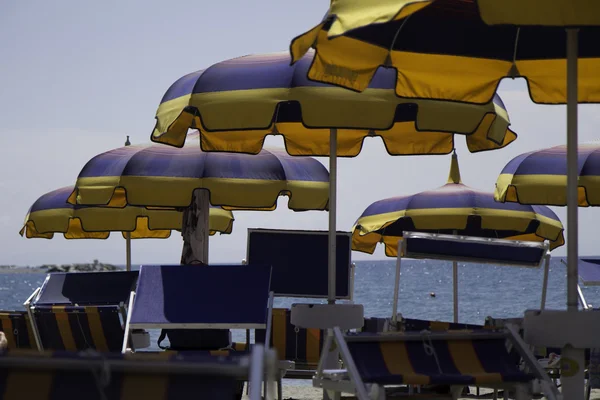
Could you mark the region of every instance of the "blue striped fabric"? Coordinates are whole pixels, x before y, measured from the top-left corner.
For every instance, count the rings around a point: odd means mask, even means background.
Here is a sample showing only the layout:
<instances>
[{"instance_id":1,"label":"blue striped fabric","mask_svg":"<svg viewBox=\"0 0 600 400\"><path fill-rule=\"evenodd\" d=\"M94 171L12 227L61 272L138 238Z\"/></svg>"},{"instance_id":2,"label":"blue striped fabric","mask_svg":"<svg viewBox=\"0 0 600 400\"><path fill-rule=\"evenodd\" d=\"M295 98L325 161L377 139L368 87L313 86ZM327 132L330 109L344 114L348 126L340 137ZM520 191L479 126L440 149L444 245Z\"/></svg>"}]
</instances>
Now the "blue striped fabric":
<instances>
[{"instance_id":1,"label":"blue striped fabric","mask_svg":"<svg viewBox=\"0 0 600 400\"><path fill-rule=\"evenodd\" d=\"M562 145L544 149L524 153L512 159L503 169L501 174L534 175L566 175L567 170L566 155L566 145ZM585 144L581 143L578 148L578 171L580 176L596 176L600 175L600 145L596 144Z\"/></svg>"},{"instance_id":2,"label":"blue striped fabric","mask_svg":"<svg viewBox=\"0 0 600 400\"><path fill-rule=\"evenodd\" d=\"M118 353L105 353L100 357L85 353L59 352L48 353L14 354L8 353L0 354L0 400L38 399L43 400L74 400L83 398L94 400L177 400L188 399L191 393L203 399L232 399L239 387L237 379L246 379L248 375L219 375L215 373L195 373L167 372L167 367L183 363L218 365L239 365L239 359L235 357L212 356L193 354L176 354L166 357L157 357L153 354L122 355ZM81 363L79 368L69 369L55 365L36 368L9 366L8 362L15 357L29 361L44 360L71 360ZM87 362L104 360L122 361L127 370L117 370L113 368L101 369ZM136 370L138 366L142 367L148 361L158 362L164 367L162 372L147 372Z\"/></svg>"},{"instance_id":3,"label":"blue striped fabric","mask_svg":"<svg viewBox=\"0 0 600 400\"><path fill-rule=\"evenodd\" d=\"M333 85L308 79L307 74L314 57L314 53L310 51L294 64L290 65L291 58L287 52L278 53L249 55L219 62L206 69L197 71L186 75L174 82L162 98L161 104L180 97L191 94L256 89L315 87L332 87ZM396 71L388 68L379 68L368 85L369 89L385 89L394 90L396 85ZM496 93L493 98L494 103L504 109L504 103Z\"/></svg>"},{"instance_id":4,"label":"blue striped fabric","mask_svg":"<svg viewBox=\"0 0 600 400\"><path fill-rule=\"evenodd\" d=\"M91 159L80 172L79 178L110 177L114 176L192 178L224 178L293 181L328 182L329 175L325 167L315 159L292 157L283 150L275 149L264 149L258 155L211 152L203 152L198 143L198 132L188 134L187 145L180 149L162 145L134 145L121 147L98 155Z\"/></svg>"},{"instance_id":5,"label":"blue striped fabric","mask_svg":"<svg viewBox=\"0 0 600 400\"><path fill-rule=\"evenodd\" d=\"M534 377L519 370L517 353L508 353L506 346L506 338L497 336L494 332L483 331L471 331L480 334L491 334L496 337L463 338L456 332L456 339L437 339L434 334L423 335L416 332L409 332L394 335L397 340L390 340L390 335L384 335L386 340L379 340L384 336L375 334L357 334L348 336L348 347L362 379L367 383L390 384L433 384L456 385L487 384L500 384L504 382L528 382ZM372 341L352 340L352 336L373 337Z\"/></svg>"}]
</instances>

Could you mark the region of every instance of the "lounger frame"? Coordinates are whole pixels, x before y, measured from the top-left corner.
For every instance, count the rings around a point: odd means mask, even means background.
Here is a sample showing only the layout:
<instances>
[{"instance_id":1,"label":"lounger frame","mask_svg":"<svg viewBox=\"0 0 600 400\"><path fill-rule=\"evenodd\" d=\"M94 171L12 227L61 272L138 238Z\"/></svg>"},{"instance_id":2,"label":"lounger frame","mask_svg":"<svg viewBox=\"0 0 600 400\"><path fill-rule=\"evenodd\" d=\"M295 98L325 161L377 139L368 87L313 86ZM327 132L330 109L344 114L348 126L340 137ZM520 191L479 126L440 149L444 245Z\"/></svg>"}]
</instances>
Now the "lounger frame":
<instances>
[{"instance_id":1,"label":"lounger frame","mask_svg":"<svg viewBox=\"0 0 600 400\"><path fill-rule=\"evenodd\" d=\"M324 370L324 361L326 357L322 356L313 381L313 386L324 389L331 399L339 399L341 393L348 393L362 400L385 399L385 390L384 385L372 384L367 386L360 375L347 344L350 341L363 341L372 342L374 339L373 335L363 334L346 335L337 326L333 330L333 336L327 336L323 351L324 356L335 345L339 351L344 364L345 370ZM546 398L550 400L559 400L561 397L555 385L531 353L527 345L518 334L516 327L510 325L503 331L480 333L475 332L469 333L435 333L435 340L464 339L476 340L480 339L503 338L509 342L521 356L529 370L540 382ZM376 342L405 340L422 341L426 335L400 336L392 334L377 336ZM520 384L510 383L489 385L477 384L482 387L499 388L516 387ZM524 398L531 398L527 391L520 388L517 399ZM461 390L455 390L454 393L457 397ZM462 389L463 385L457 385L457 389Z\"/></svg>"}]
</instances>

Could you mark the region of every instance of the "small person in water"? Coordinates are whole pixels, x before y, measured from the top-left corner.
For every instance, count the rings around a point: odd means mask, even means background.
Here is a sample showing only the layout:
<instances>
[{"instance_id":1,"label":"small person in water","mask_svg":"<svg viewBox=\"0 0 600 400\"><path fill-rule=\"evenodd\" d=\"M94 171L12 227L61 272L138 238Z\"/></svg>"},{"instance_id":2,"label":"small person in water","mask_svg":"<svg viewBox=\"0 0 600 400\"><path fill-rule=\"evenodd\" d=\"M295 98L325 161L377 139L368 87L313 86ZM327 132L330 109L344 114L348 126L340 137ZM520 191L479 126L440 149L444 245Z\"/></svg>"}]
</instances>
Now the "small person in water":
<instances>
[{"instance_id":1,"label":"small person in water","mask_svg":"<svg viewBox=\"0 0 600 400\"><path fill-rule=\"evenodd\" d=\"M430 294L430 297L436 297L436 296L435 292L430 292L429 296Z\"/></svg>"}]
</instances>

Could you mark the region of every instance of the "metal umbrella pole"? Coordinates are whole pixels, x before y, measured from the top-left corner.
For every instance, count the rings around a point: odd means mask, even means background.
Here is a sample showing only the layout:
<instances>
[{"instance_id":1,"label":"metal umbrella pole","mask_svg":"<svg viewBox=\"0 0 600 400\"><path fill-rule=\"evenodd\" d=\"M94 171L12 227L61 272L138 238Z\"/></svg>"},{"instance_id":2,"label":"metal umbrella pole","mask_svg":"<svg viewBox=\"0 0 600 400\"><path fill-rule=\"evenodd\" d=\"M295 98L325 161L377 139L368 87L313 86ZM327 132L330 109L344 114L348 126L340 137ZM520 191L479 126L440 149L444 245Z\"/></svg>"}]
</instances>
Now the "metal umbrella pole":
<instances>
[{"instance_id":1,"label":"metal umbrella pole","mask_svg":"<svg viewBox=\"0 0 600 400\"><path fill-rule=\"evenodd\" d=\"M126 247L126 271L131 271L131 235L130 231L125 233ZM125 144L125 146L130 146L131 144L130 140L128 135Z\"/></svg>"},{"instance_id":2,"label":"metal umbrella pole","mask_svg":"<svg viewBox=\"0 0 600 400\"><path fill-rule=\"evenodd\" d=\"M336 246L337 242L336 233L336 213L337 203L336 199L337 187L337 129L330 129L330 145L329 168L329 225L328 240L329 244L328 249L328 304L334 304L336 299Z\"/></svg>"},{"instance_id":3,"label":"metal umbrella pole","mask_svg":"<svg viewBox=\"0 0 600 400\"><path fill-rule=\"evenodd\" d=\"M567 312L578 312L578 294L577 290L578 276L578 70L578 29L568 28L567 33L567 167L567 236L568 240L567 247ZM584 399L584 349L574 349L571 345L567 345L562 349L561 366L561 381L565 398L576 400ZM576 367L567 365L570 360Z\"/></svg>"},{"instance_id":4,"label":"metal umbrella pole","mask_svg":"<svg viewBox=\"0 0 600 400\"><path fill-rule=\"evenodd\" d=\"M453 314L453 319L454 323L458 323L458 265L457 261L453 261ZM455 229L452 234L457 235L457 231Z\"/></svg>"}]
</instances>

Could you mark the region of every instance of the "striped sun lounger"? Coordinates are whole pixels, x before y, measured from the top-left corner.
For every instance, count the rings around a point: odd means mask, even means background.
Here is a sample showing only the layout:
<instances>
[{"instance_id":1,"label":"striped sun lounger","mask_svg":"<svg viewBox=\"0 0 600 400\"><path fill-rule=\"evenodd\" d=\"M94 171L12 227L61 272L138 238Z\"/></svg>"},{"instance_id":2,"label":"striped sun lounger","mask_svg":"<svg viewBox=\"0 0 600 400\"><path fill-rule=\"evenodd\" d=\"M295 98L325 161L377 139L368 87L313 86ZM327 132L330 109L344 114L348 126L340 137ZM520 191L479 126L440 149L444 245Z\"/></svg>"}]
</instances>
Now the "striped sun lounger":
<instances>
[{"instance_id":1,"label":"striped sun lounger","mask_svg":"<svg viewBox=\"0 0 600 400\"><path fill-rule=\"evenodd\" d=\"M532 398L527 386L535 379L544 379L548 399L553 397L555 388L548 377L528 351L525 344L509 330L503 331L488 330L444 332L408 332L375 334L367 333L343 334L339 328L334 328L334 339L326 341L323 352L327 353L334 342L340 350L345 370L323 370L320 365L313 382L314 386L326 389L332 397L342 392L350 393L357 396L359 400L367 400L374 397L381 399L385 399L385 387L389 385L447 385L453 388L452 392L453 398L457 398L464 386L472 385L484 387L516 389L520 400ZM525 372L519 368L519 361L523 356L531 370ZM516 354L507 350L507 341L513 341Z\"/></svg>"},{"instance_id":2,"label":"striped sun lounger","mask_svg":"<svg viewBox=\"0 0 600 400\"><path fill-rule=\"evenodd\" d=\"M191 398L208 399L233 399L240 380L249 380L259 389L263 379L272 379L272 373L265 368L275 356L272 351L267 351L261 346L256 346L251 354L234 357L222 355L218 356L195 353L182 354L170 352L133 354L85 352L43 352L19 350L0 353L0 398L7 400L33 399L40 400L102 399L107 400L187 400ZM261 398L259 390L250 394L250 399L257 400Z\"/></svg>"},{"instance_id":3,"label":"striped sun lounger","mask_svg":"<svg viewBox=\"0 0 600 400\"><path fill-rule=\"evenodd\" d=\"M0 329L5 335L9 349L22 349L35 348L35 341L29 317L26 311L0 311Z\"/></svg>"},{"instance_id":4,"label":"striped sun lounger","mask_svg":"<svg viewBox=\"0 0 600 400\"><path fill-rule=\"evenodd\" d=\"M124 336L124 328L129 295L137 280L138 275L137 271L129 272L52 273L48 275L42 286L29 304L29 309L33 319L34 334L39 338L40 350L66 350L70 351L91 349L99 351L120 351Z\"/></svg>"}]
</instances>

